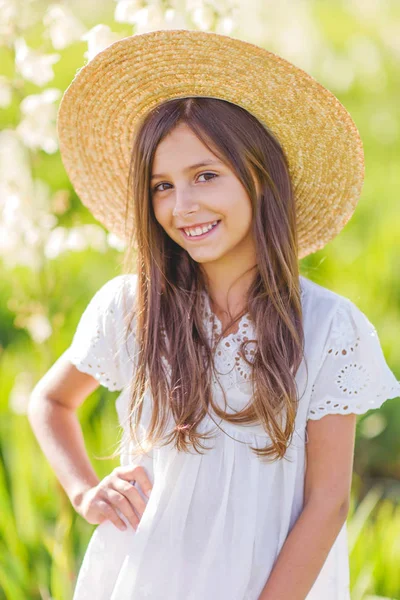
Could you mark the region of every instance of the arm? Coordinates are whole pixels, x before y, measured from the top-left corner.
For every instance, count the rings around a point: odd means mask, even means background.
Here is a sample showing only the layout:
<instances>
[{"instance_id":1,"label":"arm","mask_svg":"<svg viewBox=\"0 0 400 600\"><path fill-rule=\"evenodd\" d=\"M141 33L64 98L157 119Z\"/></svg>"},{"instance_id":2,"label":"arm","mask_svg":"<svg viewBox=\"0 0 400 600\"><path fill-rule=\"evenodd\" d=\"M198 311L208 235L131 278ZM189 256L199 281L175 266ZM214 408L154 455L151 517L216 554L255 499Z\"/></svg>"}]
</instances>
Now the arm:
<instances>
[{"instance_id":1,"label":"arm","mask_svg":"<svg viewBox=\"0 0 400 600\"><path fill-rule=\"evenodd\" d=\"M307 431L308 437L307 448L307 468L305 477L304 504L303 510L286 539L258 600L305 600L323 566L331 548L347 517L350 497L355 437L356 414L342 415L330 414L318 420L308 420Z\"/></svg>"},{"instance_id":2,"label":"arm","mask_svg":"<svg viewBox=\"0 0 400 600\"><path fill-rule=\"evenodd\" d=\"M28 420L43 452L74 507L78 505L82 493L89 488L98 484L99 480L87 456L81 427L75 411L85 398L100 385L92 376L81 372L66 359L61 356L58 360L38 383L32 393L28 407Z\"/></svg>"}]
</instances>

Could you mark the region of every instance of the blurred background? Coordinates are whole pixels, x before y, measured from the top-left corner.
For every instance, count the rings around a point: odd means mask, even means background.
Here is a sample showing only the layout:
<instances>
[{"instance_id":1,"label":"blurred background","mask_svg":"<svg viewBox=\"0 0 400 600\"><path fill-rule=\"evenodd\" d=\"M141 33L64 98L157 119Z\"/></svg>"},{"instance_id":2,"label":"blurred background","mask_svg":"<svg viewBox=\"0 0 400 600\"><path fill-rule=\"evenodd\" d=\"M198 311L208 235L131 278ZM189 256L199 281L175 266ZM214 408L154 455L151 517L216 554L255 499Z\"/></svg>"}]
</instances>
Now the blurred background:
<instances>
[{"instance_id":1,"label":"blurred background","mask_svg":"<svg viewBox=\"0 0 400 600\"><path fill-rule=\"evenodd\" d=\"M366 167L365 185L356 212L339 236L320 251L301 260L301 272L314 281L352 299L376 327L387 362L400 380L400 237L399 233L400 147L399 143L400 7L398 0L229 0L81 0L51 4L35 0L0 0L0 292L0 600L69 600L85 549L94 528L76 514L40 450L25 414L31 389L70 343L81 313L97 289L120 272L124 248L122 241L104 230L80 203L67 178L58 150L55 122L60 97L80 67L113 41L131 34L163 28L186 28L220 32L259 44L303 68L337 96L351 114L363 138ZM400 402L390 398L380 409L358 416L351 507L348 522L352 600L400 599ZM89 455L100 479L109 473L119 462L95 458L114 452L120 431L115 408L117 394L100 387L78 410Z\"/></svg>"}]
</instances>

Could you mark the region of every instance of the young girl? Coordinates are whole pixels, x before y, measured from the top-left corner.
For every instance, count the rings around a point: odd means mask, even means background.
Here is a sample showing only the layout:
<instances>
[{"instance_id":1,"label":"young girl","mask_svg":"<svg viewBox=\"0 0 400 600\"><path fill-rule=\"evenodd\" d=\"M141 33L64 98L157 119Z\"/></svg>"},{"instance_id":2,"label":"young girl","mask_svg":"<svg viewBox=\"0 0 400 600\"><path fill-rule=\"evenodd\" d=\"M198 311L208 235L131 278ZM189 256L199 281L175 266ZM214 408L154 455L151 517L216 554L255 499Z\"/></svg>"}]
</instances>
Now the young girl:
<instances>
[{"instance_id":1,"label":"young girl","mask_svg":"<svg viewBox=\"0 0 400 600\"><path fill-rule=\"evenodd\" d=\"M386 399L400 396L400 385L387 365L374 327L353 302L299 274L299 259L319 249L336 236L350 218L360 195L364 173L362 144L352 119L336 98L302 70L266 50L229 37L179 29L132 36L110 45L80 71L64 95L58 119L61 154L70 179L84 203L107 228L128 240L128 250L124 273L105 283L88 304L70 346L37 385L31 398L30 420L41 445L77 512L96 527L87 549L75 588L74 600L349 600L349 572L346 527L351 484L356 415L381 406ZM99 384L122 392L116 404L122 429L121 464L100 482L87 457L75 410Z\"/></svg>"}]
</instances>

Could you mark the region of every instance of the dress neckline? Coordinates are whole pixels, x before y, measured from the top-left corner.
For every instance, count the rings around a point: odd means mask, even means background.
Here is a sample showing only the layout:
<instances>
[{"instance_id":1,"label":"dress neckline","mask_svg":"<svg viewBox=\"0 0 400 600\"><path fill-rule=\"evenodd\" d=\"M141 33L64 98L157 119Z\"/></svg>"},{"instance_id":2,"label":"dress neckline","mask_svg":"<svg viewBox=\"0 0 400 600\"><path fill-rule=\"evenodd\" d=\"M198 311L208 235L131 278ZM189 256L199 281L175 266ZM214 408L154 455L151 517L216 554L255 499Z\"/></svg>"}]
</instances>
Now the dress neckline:
<instances>
[{"instance_id":1,"label":"dress neckline","mask_svg":"<svg viewBox=\"0 0 400 600\"><path fill-rule=\"evenodd\" d=\"M203 290L203 295L205 302L206 312L205 310L205 315L207 319L207 325L213 334L212 327L213 322L215 326L214 328L219 336L222 331L222 323L218 316L211 310L210 299L207 291ZM224 343L231 341L236 337L241 335L241 331L245 323L249 325L250 317L250 313L246 312L237 322L237 331L232 332L219 339L219 344ZM210 321L210 317L212 317L212 322Z\"/></svg>"},{"instance_id":2,"label":"dress neckline","mask_svg":"<svg viewBox=\"0 0 400 600\"><path fill-rule=\"evenodd\" d=\"M209 296L207 290L202 290L205 306L205 316L207 320L207 330L213 334L212 325L210 321L211 316L213 319L212 323L214 323L217 334L220 335L222 331L222 323L218 316L212 311ZM219 340L219 344L225 343L231 341L236 337L241 336L242 330L245 324L247 325L250 331L252 321L249 311L242 315L242 316L237 323L237 332L232 332L223 337ZM304 283L304 278L301 274L299 277L301 298L303 298L305 294Z\"/></svg>"}]
</instances>

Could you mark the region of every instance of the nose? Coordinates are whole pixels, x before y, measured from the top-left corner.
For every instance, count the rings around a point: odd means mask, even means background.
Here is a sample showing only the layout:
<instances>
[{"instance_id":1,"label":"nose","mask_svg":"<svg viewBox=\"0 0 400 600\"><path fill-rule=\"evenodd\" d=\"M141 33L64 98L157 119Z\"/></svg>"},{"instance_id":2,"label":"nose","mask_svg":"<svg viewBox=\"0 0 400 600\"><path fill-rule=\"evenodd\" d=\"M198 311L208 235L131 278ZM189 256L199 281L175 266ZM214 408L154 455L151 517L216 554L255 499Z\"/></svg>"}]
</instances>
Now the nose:
<instances>
[{"instance_id":1,"label":"nose","mask_svg":"<svg viewBox=\"0 0 400 600\"><path fill-rule=\"evenodd\" d=\"M193 212L197 212L199 205L194 199L189 186L175 186L175 205L173 211L173 216L175 217L184 216Z\"/></svg>"}]
</instances>

